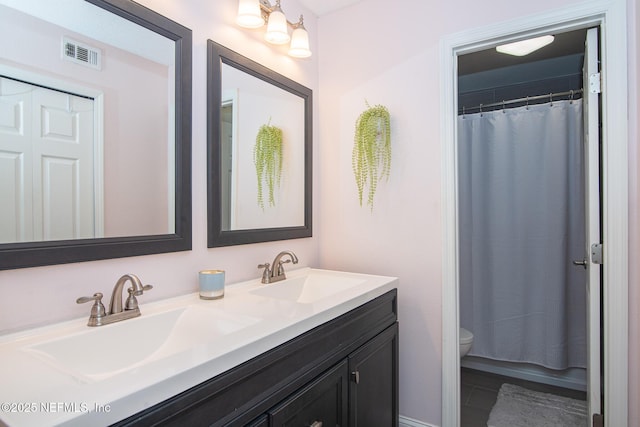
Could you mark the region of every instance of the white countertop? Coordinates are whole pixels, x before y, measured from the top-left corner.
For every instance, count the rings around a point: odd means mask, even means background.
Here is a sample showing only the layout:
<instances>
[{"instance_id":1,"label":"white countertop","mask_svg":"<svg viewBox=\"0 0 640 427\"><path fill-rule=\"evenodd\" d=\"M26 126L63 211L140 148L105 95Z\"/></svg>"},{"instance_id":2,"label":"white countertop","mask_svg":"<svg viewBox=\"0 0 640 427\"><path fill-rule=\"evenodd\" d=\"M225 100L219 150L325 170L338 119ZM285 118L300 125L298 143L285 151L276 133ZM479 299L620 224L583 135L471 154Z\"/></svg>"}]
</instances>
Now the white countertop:
<instances>
[{"instance_id":1,"label":"white countertop","mask_svg":"<svg viewBox=\"0 0 640 427\"><path fill-rule=\"evenodd\" d=\"M261 285L259 279L226 286L224 299L203 301L196 293L147 304L140 303L141 317L95 328L86 327L88 316L70 321L0 337L0 420L11 427L64 425L69 426L94 426L109 425L154 405L244 362L357 307L397 287L398 278L304 268L286 272L290 279L313 273L363 279L361 284L312 303L303 303L260 296L250 291L266 286L276 286L285 282ZM249 319L248 326L229 334L209 340L203 335L201 343L178 352L109 375L89 377L75 375L49 363L28 348L67 336L90 334L102 328L121 325L187 306L211 308L221 314ZM115 354L128 351L123 347L111 349Z\"/></svg>"}]
</instances>

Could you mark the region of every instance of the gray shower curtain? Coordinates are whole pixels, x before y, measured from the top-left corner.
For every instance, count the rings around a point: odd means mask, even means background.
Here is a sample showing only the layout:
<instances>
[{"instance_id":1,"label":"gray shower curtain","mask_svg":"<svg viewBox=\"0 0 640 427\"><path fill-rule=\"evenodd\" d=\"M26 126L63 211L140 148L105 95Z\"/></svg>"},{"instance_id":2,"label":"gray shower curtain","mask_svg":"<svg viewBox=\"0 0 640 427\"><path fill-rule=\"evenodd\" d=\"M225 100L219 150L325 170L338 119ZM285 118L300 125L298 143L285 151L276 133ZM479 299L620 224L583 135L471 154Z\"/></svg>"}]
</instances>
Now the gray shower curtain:
<instances>
[{"instance_id":1,"label":"gray shower curtain","mask_svg":"<svg viewBox=\"0 0 640 427\"><path fill-rule=\"evenodd\" d=\"M533 363L552 369L586 366L586 307L585 270L571 262L584 258L584 206L582 101L575 100L461 116L458 120L459 200L460 324L474 334L473 346L469 354L498 360Z\"/></svg>"}]
</instances>

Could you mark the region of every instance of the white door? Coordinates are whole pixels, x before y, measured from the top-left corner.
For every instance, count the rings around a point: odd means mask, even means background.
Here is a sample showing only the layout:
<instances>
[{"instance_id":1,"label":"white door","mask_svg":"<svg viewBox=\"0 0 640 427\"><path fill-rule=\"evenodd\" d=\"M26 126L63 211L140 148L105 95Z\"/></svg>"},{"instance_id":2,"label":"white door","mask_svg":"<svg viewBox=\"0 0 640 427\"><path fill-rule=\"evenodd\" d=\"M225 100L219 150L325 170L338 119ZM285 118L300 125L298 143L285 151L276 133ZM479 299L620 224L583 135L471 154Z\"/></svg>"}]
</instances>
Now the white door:
<instances>
[{"instance_id":1,"label":"white door","mask_svg":"<svg viewBox=\"0 0 640 427\"><path fill-rule=\"evenodd\" d=\"M585 256L582 262L587 270L587 295L588 315L587 319L588 341L588 386L589 426L593 425L593 414L601 414L601 402L600 333L601 265L595 262L592 252L593 244L601 244L600 221L600 167L599 104L600 82L598 54L598 28L588 29L585 45L585 56L583 72L583 95L585 146L585 180L586 223Z\"/></svg>"},{"instance_id":2,"label":"white door","mask_svg":"<svg viewBox=\"0 0 640 427\"><path fill-rule=\"evenodd\" d=\"M93 100L38 87L32 94L33 116L33 135L32 139L34 160L33 180L39 184L34 187L34 221L35 235L43 240L58 240L94 237L94 173ZM35 217L36 213L41 214L40 218Z\"/></svg>"},{"instance_id":3,"label":"white door","mask_svg":"<svg viewBox=\"0 0 640 427\"><path fill-rule=\"evenodd\" d=\"M32 179L31 168L32 160L31 139L32 129L29 118L31 110L31 99L29 95L32 86L10 79L0 78L0 199L2 203L0 209L0 243L20 242L33 240L33 219L31 197Z\"/></svg>"},{"instance_id":4,"label":"white door","mask_svg":"<svg viewBox=\"0 0 640 427\"><path fill-rule=\"evenodd\" d=\"M2 78L0 82L3 88L11 86L12 90L0 92L2 103L6 108L0 109L0 123L14 123L13 130L8 126L3 126L0 135L0 155L3 161L3 175L11 175L11 179L0 181L0 195L12 196L3 199L11 201L1 208L0 218L8 217L16 226L15 230L25 230L12 237L10 226L2 232L2 242L10 242L30 240L59 240L95 237L94 155L93 100L78 96Z\"/></svg>"}]
</instances>

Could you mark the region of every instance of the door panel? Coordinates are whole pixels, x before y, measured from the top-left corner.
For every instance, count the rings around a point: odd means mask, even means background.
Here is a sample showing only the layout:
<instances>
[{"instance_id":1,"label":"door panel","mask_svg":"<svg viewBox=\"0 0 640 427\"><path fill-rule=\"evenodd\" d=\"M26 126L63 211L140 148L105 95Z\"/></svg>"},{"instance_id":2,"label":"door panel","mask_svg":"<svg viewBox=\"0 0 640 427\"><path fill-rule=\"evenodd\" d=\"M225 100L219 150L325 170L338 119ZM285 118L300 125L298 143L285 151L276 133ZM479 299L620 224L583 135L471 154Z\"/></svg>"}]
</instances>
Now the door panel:
<instances>
[{"instance_id":1,"label":"door panel","mask_svg":"<svg viewBox=\"0 0 640 427\"><path fill-rule=\"evenodd\" d=\"M348 412L347 395L348 385L347 362L345 360L277 407L270 411L270 427L299 427L304 426L323 427L347 427L348 419Z\"/></svg>"},{"instance_id":2,"label":"door panel","mask_svg":"<svg viewBox=\"0 0 640 427\"><path fill-rule=\"evenodd\" d=\"M398 325L397 322L349 356L349 371L351 375L351 381L349 385L350 427L382 426L397 427L399 423L398 416L398 397L397 393L398 375Z\"/></svg>"},{"instance_id":3,"label":"door panel","mask_svg":"<svg viewBox=\"0 0 640 427\"><path fill-rule=\"evenodd\" d=\"M33 240L31 191L32 185L31 170L30 166L32 161L31 137L32 131L30 119L31 104L30 89L29 85L9 79L0 78L0 198L3 202L0 208L0 243L19 242Z\"/></svg>"},{"instance_id":4,"label":"door panel","mask_svg":"<svg viewBox=\"0 0 640 427\"><path fill-rule=\"evenodd\" d=\"M39 88L33 90L33 124L34 182L41 184L34 188L34 212L39 213L43 216L34 222L37 237L44 240L57 240L95 237L94 228L94 181L93 104L92 100L47 89Z\"/></svg>"}]
</instances>

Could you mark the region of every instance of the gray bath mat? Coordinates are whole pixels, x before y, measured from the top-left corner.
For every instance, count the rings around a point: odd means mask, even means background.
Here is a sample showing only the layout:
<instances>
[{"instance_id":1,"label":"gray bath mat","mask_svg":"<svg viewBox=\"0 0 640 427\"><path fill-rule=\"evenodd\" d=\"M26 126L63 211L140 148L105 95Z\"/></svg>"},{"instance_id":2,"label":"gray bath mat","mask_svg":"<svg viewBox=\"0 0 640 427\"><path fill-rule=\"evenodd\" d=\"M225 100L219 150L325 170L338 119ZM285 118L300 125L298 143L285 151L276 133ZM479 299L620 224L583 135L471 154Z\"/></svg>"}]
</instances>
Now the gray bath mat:
<instances>
[{"instance_id":1,"label":"gray bath mat","mask_svg":"<svg viewBox=\"0 0 640 427\"><path fill-rule=\"evenodd\" d=\"M504 383L499 391L497 401L491 411L487 427L584 427L588 425L587 420L588 407L586 401L582 401L550 394L533 391L514 385Z\"/></svg>"}]
</instances>

